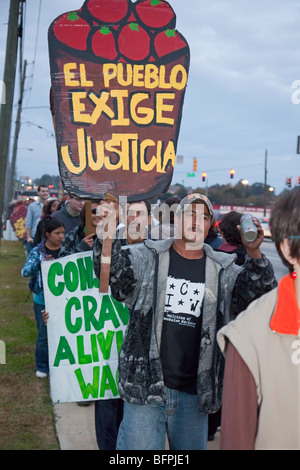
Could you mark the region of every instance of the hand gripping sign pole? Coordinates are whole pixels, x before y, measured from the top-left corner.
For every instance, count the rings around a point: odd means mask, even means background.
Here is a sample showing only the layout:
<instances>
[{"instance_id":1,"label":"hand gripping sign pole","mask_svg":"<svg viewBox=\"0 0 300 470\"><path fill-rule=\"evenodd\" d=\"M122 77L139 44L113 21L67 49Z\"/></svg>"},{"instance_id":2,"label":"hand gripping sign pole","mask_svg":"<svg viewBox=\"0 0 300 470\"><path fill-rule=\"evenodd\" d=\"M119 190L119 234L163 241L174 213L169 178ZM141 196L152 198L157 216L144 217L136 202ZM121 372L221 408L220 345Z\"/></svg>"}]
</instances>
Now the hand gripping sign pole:
<instances>
[{"instance_id":1,"label":"hand gripping sign pole","mask_svg":"<svg viewBox=\"0 0 300 470\"><path fill-rule=\"evenodd\" d=\"M189 67L189 48L185 39L176 29L176 16L170 4L163 0L139 0L134 3L129 0L86 0L81 9L62 14L52 22L49 28L49 53L59 170L64 188L70 193L87 200L102 199L108 192L117 198L123 196L130 202L151 199L167 191L172 179L176 156L176 152Z\"/></svg>"}]
</instances>

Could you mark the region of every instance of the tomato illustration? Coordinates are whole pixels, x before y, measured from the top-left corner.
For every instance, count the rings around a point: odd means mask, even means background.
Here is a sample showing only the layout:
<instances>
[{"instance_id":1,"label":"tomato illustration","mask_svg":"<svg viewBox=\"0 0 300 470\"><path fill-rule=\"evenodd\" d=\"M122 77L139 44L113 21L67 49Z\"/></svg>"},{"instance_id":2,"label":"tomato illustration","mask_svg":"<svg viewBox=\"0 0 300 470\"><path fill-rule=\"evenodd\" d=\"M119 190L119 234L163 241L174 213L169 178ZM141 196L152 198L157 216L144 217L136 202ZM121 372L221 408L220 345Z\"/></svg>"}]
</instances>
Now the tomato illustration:
<instances>
[{"instance_id":1,"label":"tomato illustration","mask_svg":"<svg viewBox=\"0 0 300 470\"><path fill-rule=\"evenodd\" d=\"M114 35L108 26L102 26L100 29L96 30L92 37L91 43L94 54L99 57L105 58L110 60L114 60L117 56L117 54Z\"/></svg>"},{"instance_id":2,"label":"tomato illustration","mask_svg":"<svg viewBox=\"0 0 300 470\"><path fill-rule=\"evenodd\" d=\"M139 0L135 5L136 14L139 19L147 26L151 29L157 29L166 28L169 26L175 26L175 16L174 12L169 3L163 0ZM173 22L173 25L170 23Z\"/></svg>"},{"instance_id":3,"label":"tomato illustration","mask_svg":"<svg viewBox=\"0 0 300 470\"><path fill-rule=\"evenodd\" d=\"M78 12L69 12L62 15L57 19L53 27L53 31L57 39L66 45L75 49L82 51L86 50L87 46L87 37L90 31L90 27L86 21L78 15Z\"/></svg>"},{"instance_id":4,"label":"tomato illustration","mask_svg":"<svg viewBox=\"0 0 300 470\"><path fill-rule=\"evenodd\" d=\"M188 47L187 43L181 35L174 29L168 29L161 32L155 37L154 42L155 49L159 59L172 53Z\"/></svg>"},{"instance_id":5,"label":"tomato illustration","mask_svg":"<svg viewBox=\"0 0 300 470\"><path fill-rule=\"evenodd\" d=\"M120 53L126 58L130 60L136 61L140 61L148 57L150 50L150 36L141 26L134 22L132 22L124 26L119 33L118 40L118 44Z\"/></svg>"},{"instance_id":6,"label":"tomato illustration","mask_svg":"<svg viewBox=\"0 0 300 470\"><path fill-rule=\"evenodd\" d=\"M103 23L108 24L115 24L120 22L127 14L129 10L129 5L128 0L90 0L86 2L86 6L88 11L94 18Z\"/></svg>"}]
</instances>

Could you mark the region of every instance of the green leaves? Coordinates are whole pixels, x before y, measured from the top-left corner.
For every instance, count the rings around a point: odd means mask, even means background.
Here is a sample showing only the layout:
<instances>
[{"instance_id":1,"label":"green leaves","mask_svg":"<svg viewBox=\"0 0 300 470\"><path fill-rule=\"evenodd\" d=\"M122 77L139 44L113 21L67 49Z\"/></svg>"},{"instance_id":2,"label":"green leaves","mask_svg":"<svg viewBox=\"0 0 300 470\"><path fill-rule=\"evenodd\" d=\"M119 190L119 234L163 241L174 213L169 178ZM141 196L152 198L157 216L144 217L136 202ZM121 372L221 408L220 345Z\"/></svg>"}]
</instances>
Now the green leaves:
<instances>
[{"instance_id":1,"label":"green leaves","mask_svg":"<svg viewBox=\"0 0 300 470\"><path fill-rule=\"evenodd\" d=\"M176 37L176 34L175 29L167 29L165 32L165 33L168 38L172 37Z\"/></svg>"},{"instance_id":2,"label":"green leaves","mask_svg":"<svg viewBox=\"0 0 300 470\"><path fill-rule=\"evenodd\" d=\"M111 32L108 26L103 26L102 28L101 26L100 32L101 34L106 35L110 34Z\"/></svg>"},{"instance_id":3,"label":"green leaves","mask_svg":"<svg viewBox=\"0 0 300 470\"><path fill-rule=\"evenodd\" d=\"M73 21L71 22L76 21L80 18L79 17L76 12L70 12L68 16L68 20Z\"/></svg>"},{"instance_id":4,"label":"green leaves","mask_svg":"<svg viewBox=\"0 0 300 470\"><path fill-rule=\"evenodd\" d=\"M139 27L137 23L133 23L132 21L129 26L132 31L139 31Z\"/></svg>"}]
</instances>

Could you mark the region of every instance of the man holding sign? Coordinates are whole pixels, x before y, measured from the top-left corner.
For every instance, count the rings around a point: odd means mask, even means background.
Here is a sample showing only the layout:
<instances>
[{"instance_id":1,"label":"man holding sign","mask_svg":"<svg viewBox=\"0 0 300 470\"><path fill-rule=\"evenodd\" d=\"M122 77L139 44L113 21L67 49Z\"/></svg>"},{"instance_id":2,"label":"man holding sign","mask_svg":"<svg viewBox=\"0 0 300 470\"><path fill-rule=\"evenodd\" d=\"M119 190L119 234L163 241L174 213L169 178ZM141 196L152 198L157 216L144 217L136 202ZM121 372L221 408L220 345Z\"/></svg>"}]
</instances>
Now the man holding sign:
<instances>
[{"instance_id":1,"label":"man holding sign","mask_svg":"<svg viewBox=\"0 0 300 470\"><path fill-rule=\"evenodd\" d=\"M119 393L124 402L124 416L119 432L117 448L121 450L164 450L166 433L172 450L198 450L206 448L208 414L220 409L224 360L216 342L216 331L229 321L232 310L237 313L253 300L270 290L276 285L272 266L259 249L263 239L263 231L257 221L259 235L256 241L250 243L243 241L248 253L248 259L243 267L235 265L235 256L215 252L204 242L213 218L213 210L210 201L200 194L192 194L183 199L178 206L175 218L176 238L162 241L147 240L137 245L122 247L118 238L113 241L111 262L110 285L114 298L126 304L129 309L129 322L119 358ZM104 230L99 232L94 247L94 273L99 277L101 254L102 238L114 235L114 209L108 205L106 209L108 216L102 222Z\"/></svg>"}]
</instances>

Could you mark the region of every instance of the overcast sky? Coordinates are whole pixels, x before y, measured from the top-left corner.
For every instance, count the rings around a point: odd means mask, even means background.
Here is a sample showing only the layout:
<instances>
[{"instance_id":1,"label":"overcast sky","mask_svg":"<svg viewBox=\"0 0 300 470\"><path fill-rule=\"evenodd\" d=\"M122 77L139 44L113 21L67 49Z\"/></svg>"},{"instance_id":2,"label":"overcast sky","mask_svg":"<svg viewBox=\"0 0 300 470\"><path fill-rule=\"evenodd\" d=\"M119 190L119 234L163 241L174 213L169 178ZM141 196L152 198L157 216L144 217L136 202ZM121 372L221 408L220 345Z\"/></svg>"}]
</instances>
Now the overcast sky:
<instances>
[{"instance_id":1,"label":"overcast sky","mask_svg":"<svg viewBox=\"0 0 300 470\"><path fill-rule=\"evenodd\" d=\"M300 0L169 0L177 16L177 28L186 38L190 46L191 62L177 153L184 156L183 164L177 164L174 172L173 183L183 183L192 187L203 186L201 174L205 170L208 175L208 185L234 183L243 178L251 183L264 181L264 169L265 151L268 151L268 182L279 194L284 187L286 177L293 177L293 185L300 174L300 156L296 152L297 137L300 133L300 105L292 103L293 83L300 78ZM28 176L34 179L45 173L58 175L57 155L49 104L50 75L49 70L47 31L50 24L59 14L80 8L84 0L26 0L26 11L24 33L24 59L28 61L26 87L17 161L17 177ZM1 8L0 35L0 80L3 76L9 6L10 0L0 0ZM192 171L194 157L198 157L198 170L194 179L185 176ZM230 180L229 172L232 167L236 172L234 180ZM16 88L15 104L18 98L18 88Z\"/></svg>"}]
</instances>

